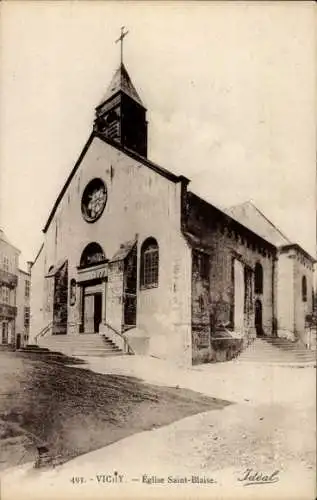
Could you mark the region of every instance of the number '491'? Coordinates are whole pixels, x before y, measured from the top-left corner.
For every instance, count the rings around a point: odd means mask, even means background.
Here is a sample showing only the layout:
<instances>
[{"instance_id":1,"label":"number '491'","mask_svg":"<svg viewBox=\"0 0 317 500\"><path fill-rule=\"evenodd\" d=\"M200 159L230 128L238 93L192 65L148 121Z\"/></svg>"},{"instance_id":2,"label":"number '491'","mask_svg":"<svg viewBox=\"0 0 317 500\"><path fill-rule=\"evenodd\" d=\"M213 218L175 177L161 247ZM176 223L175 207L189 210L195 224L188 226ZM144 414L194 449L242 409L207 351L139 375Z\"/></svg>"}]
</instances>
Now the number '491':
<instances>
[{"instance_id":1,"label":"number '491'","mask_svg":"<svg viewBox=\"0 0 317 500\"><path fill-rule=\"evenodd\" d=\"M74 476L69 480L74 484L81 484L85 483L85 481L84 477L80 477Z\"/></svg>"}]
</instances>

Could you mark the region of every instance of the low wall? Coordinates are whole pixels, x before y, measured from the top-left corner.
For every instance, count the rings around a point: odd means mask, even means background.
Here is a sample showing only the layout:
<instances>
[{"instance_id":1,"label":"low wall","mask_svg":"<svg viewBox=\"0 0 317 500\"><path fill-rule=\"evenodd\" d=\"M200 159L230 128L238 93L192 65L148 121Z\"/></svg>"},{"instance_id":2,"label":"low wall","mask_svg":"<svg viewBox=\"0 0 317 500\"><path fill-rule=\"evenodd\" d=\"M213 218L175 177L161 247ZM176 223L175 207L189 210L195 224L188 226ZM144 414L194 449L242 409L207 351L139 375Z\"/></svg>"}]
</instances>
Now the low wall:
<instances>
[{"instance_id":1,"label":"low wall","mask_svg":"<svg viewBox=\"0 0 317 500\"><path fill-rule=\"evenodd\" d=\"M196 351L192 361L193 365L205 363L220 362L229 361L237 357L247 346L251 341L251 339L245 337L243 338L229 338L211 339L211 346Z\"/></svg>"}]
</instances>

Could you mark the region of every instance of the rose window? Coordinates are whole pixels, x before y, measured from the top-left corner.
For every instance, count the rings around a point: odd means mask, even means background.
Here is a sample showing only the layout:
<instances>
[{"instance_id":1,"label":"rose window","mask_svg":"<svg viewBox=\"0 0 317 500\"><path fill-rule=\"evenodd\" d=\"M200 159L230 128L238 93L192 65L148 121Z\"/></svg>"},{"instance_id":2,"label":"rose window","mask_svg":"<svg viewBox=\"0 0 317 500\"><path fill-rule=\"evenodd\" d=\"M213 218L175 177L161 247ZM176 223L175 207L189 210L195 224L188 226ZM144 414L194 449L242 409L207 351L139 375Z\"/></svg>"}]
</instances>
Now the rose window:
<instances>
[{"instance_id":1,"label":"rose window","mask_svg":"<svg viewBox=\"0 0 317 500\"><path fill-rule=\"evenodd\" d=\"M97 220L101 215L105 207L107 200L107 191L106 186L101 179L93 179L86 187L83 194L81 206L84 219L89 222L93 222Z\"/></svg>"}]
</instances>

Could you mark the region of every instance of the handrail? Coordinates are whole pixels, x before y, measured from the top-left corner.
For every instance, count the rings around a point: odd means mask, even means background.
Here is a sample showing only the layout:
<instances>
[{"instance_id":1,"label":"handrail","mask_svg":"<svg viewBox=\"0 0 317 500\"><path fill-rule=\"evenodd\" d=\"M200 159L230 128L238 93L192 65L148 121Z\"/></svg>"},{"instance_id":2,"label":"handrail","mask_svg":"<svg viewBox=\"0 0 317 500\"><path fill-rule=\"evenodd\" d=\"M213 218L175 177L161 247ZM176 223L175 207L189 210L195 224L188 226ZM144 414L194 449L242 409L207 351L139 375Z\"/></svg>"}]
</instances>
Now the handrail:
<instances>
[{"instance_id":1,"label":"handrail","mask_svg":"<svg viewBox=\"0 0 317 500\"><path fill-rule=\"evenodd\" d=\"M41 337L45 336L48 332L53 326L53 320L51 320L48 324L43 327L40 331L34 338L36 345L38 341L39 336L40 337Z\"/></svg>"},{"instance_id":2,"label":"handrail","mask_svg":"<svg viewBox=\"0 0 317 500\"><path fill-rule=\"evenodd\" d=\"M35 340L36 342L39 337L44 337L53 327L53 320L51 320L47 325L43 327L41 331L35 336ZM78 324L75 322L65 322L61 324L63 325L69 326L75 326Z\"/></svg>"},{"instance_id":3,"label":"handrail","mask_svg":"<svg viewBox=\"0 0 317 500\"><path fill-rule=\"evenodd\" d=\"M103 322L104 325L108 327L111 331L123 339L125 348L127 349L127 353L132 354L134 354L134 352L128 341L127 337L107 322ZM44 327L40 331L34 338L36 345L38 341L38 338L43 337L53 328L53 320L52 320ZM66 323L69 325L73 325L76 323L70 322Z\"/></svg>"},{"instance_id":4,"label":"handrail","mask_svg":"<svg viewBox=\"0 0 317 500\"><path fill-rule=\"evenodd\" d=\"M130 354L135 354L133 350L128 341L126 336L120 332L118 330L108 323L104 321L103 324L109 328L110 330L123 339L125 348L127 348L127 353Z\"/></svg>"}]
</instances>

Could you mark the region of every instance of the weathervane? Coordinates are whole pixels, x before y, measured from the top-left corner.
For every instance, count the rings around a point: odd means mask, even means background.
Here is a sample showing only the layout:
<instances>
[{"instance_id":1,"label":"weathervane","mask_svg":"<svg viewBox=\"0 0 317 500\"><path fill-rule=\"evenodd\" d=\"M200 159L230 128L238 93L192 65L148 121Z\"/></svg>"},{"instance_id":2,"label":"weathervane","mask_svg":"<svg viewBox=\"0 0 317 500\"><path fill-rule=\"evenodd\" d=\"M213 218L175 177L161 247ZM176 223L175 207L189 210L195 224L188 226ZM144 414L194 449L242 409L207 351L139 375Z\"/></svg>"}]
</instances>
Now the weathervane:
<instances>
[{"instance_id":1,"label":"weathervane","mask_svg":"<svg viewBox=\"0 0 317 500\"><path fill-rule=\"evenodd\" d=\"M121 65L123 62L123 40L125 36L130 32L128 31L124 31L125 27L121 27L121 33L120 37L114 42L116 43L120 42L121 45L120 50L120 55Z\"/></svg>"}]
</instances>

